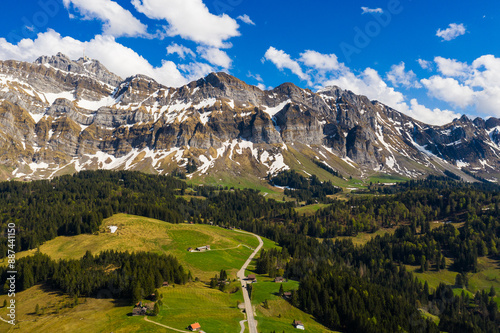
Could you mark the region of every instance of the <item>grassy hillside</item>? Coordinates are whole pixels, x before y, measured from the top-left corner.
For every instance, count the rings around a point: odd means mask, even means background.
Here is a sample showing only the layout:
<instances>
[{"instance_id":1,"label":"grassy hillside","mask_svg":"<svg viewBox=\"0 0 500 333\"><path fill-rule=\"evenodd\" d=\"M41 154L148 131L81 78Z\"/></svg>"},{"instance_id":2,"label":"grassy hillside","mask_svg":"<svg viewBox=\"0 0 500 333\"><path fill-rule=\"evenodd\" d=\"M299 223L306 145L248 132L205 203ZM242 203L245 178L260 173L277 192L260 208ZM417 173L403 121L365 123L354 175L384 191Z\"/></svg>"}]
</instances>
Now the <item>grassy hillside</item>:
<instances>
[{"instance_id":1,"label":"grassy hillside","mask_svg":"<svg viewBox=\"0 0 500 333\"><path fill-rule=\"evenodd\" d=\"M194 276L204 280L211 278L222 269L226 269L232 277L236 277L236 272L246 260L258 242L255 237L208 225L172 224L153 219L123 214L118 214L105 220L97 235L82 234L77 236L67 237L61 236L47 242L40 246L40 251L56 259L73 259L82 257L88 249L95 254L105 250L128 251L147 251L173 254L192 272ZM210 244L212 251L201 253L186 251L190 247L194 248ZM18 253L18 258L28 255L33 254L36 250ZM110 233L109 226L117 226L118 230L114 234ZM3 259L0 264L5 264L7 260Z\"/></svg>"},{"instance_id":2,"label":"grassy hillside","mask_svg":"<svg viewBox=\"0 0 500 333\"><path fill-rule=\"evenodd\" d=\"M124 214L118 214L104 221L99 233L95 235L80 235L72 237L58 237L40 246L40 251L56 259L81 258L88 249L95 253L112 249L120 251L149 251L175 255L183 265L193 273L200 281L160 288L159 292L163 295L163 304L157 317L149 317L150 321L183 330L192 322L199 322L206 332L235 332L239 330L239 321L244 320L244 314L237 307L237 301L244 301L238 282L231 284L230 292L222 292L217 289L210 289L205 282L223 269L227 271L230 279L236 279L236 274L258 243L254 236L209 225L171 224L152 219ZM141 317L128 316L132 310L130 302L126 300L79 298L79 304L70 306L75 300L54 290L49 290L41 286L36 286L17 294L17 315L20 323L14 327L0 321L0 332L147 332L170 331L145 320ZM261 284L262 288L258 288L258 299L272 299L273 308L280 314L261 312L261 307L257 304L257 317L260 329L266 332L273 330L286 331L293 329L291 322L295 319L302 320L310 328L318 327L313 332L327 332L328 330L317 323L309 316L275 295L275 289L278 285L268 281ZM187 247L197 247L210 244L212 250L205 252L188 252ZM275 243L267 239L263 239L265 249L276 247ZM112 235L109 230L108 226L118 226L118 231ZM6 318L7 309L0 307L0 317ZM20 252L18 258L32 254L34 251ZM298 282L289 282L289 288L298 287ZM35 308L38 303L41 314L35 314ZM0 306L6 297L0 295Z\"/></svg>"}]
</instances>

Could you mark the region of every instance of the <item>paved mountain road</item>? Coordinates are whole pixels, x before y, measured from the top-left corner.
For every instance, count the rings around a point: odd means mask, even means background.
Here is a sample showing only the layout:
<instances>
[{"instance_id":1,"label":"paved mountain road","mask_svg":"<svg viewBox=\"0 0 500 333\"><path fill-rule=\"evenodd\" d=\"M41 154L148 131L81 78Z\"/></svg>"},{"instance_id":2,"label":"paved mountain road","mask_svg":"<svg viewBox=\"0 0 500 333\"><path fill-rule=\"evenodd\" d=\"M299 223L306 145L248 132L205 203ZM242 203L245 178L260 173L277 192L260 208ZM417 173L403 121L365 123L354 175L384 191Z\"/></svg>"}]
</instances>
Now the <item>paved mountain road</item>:
<instances>
[{"instance_id":1,"label":"paved mountain road","mask_svg":"<svg viewBox=\"0 0 500 333\"><path fill-rule=\"evenodd\" d=\"M245 271L252 260L262 247L263 246L263 242L260 236L251 233L235 230L237 232L253 235L255 237L259 240L259 244L252 254L249 257L240 270L238 271L237 276L240 281L242 285L242 290L244 298L245 308L249 330L250 333L258 333L257 328L257 323L254 317L254 313L250 298L248 293L247 286L247 281L245 280L246 276L245 275Z\"/></svg>"}]
</instances>

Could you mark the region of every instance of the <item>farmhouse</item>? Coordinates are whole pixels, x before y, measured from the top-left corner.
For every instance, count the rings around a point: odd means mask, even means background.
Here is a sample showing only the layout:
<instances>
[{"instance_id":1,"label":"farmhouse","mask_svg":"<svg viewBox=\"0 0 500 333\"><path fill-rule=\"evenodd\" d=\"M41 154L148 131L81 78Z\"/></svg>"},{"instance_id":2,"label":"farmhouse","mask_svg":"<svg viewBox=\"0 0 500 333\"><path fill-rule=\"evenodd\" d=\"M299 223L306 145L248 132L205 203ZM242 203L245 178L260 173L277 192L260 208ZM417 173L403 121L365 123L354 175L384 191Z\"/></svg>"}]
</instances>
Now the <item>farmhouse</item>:
<instances>
[{"instance_id":1,"label":"farmhouse","mask_svg":"<svg viewBox=\"0 0 500 333\"><path fill-rule=\"evenodd\" d=\"M302 322L300 321L294 320L293 325L296 329L305 330L305 328Z\"/></svg>"},{"instance_id":2,"label":"farmhouse","mask_svg":"<svg viewBox=\"0 0 500 333\"><path fill-rule=\"evenodd\" d=\"M257 282L256 275L254 274L250 274L247 276L247 280L253 283L256 282Z\"/></svg>"},{"instance_id":3,"label":"farmhouse","mask_svg":"<svg viewBox=\"0 0 500 333\"><path fill-rule=\"evenodd\" d=\"M142 316L146 315L147 311L147 309L146 307L142 307L138 306L133 309L132 314L134 316Z\"/></svg>"},{"instance_id":4,"label":"farmhouse","mask_svg":"<svg viewBox=\"0 0 500 333\"><path fill-rule=\"evenodd\" d=\"M201 326L199 323L194 323L190 325L189 324L188 329L192 331L196 331L200 330Z\"/></svg>"},{"instance_id":5,"label":"farmhouse","mask_svg":"<svg viewBox=\"0 0 500 333\"><path fill-rule=\"evenodd\" d=\"M274 280L275 283L282 283L284 282L284 278L282 277L276 277Z\"/></svg>"},{"instance_id":6,"label":"farmhouse","mask_svg":"<svg viewBox=\"0 0 500 333\"><path fill-rule=\"evenodd\" d=\"M210 249L210 245L205 245L207 246L197 247L195 250L200 252L205 251L209 251Z\"/></svg>"}]
</instances>

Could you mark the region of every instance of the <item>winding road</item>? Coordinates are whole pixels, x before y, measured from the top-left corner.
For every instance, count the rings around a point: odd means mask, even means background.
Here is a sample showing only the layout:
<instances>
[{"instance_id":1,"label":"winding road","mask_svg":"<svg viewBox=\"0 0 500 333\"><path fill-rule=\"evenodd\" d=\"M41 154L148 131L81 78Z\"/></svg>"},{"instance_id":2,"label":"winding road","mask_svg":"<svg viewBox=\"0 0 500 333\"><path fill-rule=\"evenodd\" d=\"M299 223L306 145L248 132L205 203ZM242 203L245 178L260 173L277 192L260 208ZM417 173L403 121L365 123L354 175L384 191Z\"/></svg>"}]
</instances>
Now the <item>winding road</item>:
<instances>
[{"instance_id":1,"label":"winding road","mask_svg":"<svg viewBox=\"0 0 500 333\"><path fill-rule=\"evenodd\" d=\"M237 232L238 232L255 236L259 240L259 244L252 254L249 257L240 270L238 271L237 276L240 281L242 285L242 290L244 298L245 310L247 316L247 320L250 333L258 333L257 328L257 322L254 317L254 313L250 298L248 292L247 287L246 289L247 283L245 273L245 271L252 260L262 247L263 246L263 242L260 236L256 235L252 233L235 230Z\"/></svg>"},{"instance_id":2,"label":"winding road","mask_svg":"<svg viewBox=\"0 0 500 333\"><path fill-rule=\"evenodd\" d=\"M262 247L263 243L261 237L252 233L236 230L233 231L254 236L259 240L259 244L252 254L249 257L240 270L238 271L237 276L241 283L242 287L242 292L244 297L245 311L247 319L240 322L241 328L240 333L244 333L245 327L244 322L248 321L249 333L258 333L257 328L257 322L254 317L254 313L250 298L246 287L247 285L245 271L252 260ZM145 315L144 319L146 321L171 330L179 332L188 332L167 326L150 320ZM241 244L234 248L237 248L241 246L245 246L251 249L248 245Z\"/></svg>"}]
</instances>

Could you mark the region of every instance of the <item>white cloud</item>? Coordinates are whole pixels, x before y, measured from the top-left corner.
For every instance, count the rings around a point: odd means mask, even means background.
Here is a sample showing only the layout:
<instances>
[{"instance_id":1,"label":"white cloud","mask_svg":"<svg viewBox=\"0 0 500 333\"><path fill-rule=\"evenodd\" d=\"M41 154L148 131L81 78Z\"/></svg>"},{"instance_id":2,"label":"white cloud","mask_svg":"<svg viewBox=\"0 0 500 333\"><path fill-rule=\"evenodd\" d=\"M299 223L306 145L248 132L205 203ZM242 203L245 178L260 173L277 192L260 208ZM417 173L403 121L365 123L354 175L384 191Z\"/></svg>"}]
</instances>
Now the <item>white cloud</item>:
<instances>
[{"instance_id":1,"label":"white cloud","mask_svg":"<svg viewBox=\"0 0 500 333\"><path fill-rule=\"evenodd\" d=\"M453 78L445 78L438 76L433 76L428 79L422 79L421 83L428 89L429 95L461 108L465 108L473 104L474 96L474 91L468 86L462 84Z\"/></svg>"},{"instance_id":2,"label":"white cloud","mask_svg":"<svg viewBox=\"0 0 500 333\"><path fill-rule=\"evenodd\" d=\"M334 85L352 91L357 94L365 95L370 99L375 99L396 109L399 110L404 103L405 98L403 94L388 86L382 79L376 70L367 67L361 74L356 75L349 69L348 69L341 73L336 77L323 82L322 86L329 86Z\"/></svg>"},{"instance_id":3,"label":"white cloud","mask_svg":"<svg viewBox=\"0 0 500 333\"><path fill-rule=\"evenodd\" d=\"M253 74L249 71L247 74L247 77L252 78L258 81L259 82L263 82L263 80L260 74Z\"/></svg>"},{"instance_id":4,"label":"white cloud","mask_svg":"<svg viewBox=\"0 0 500 333\"><path fill-rule=\"evenodd\" d=\"M447 124L451 122L456 118L460 118L461 115L449 110L441 110L437 108L433 109L434 110L429 109L424 106L419 104L416 99L411 99L410 103L410 107L405 113L410 116L423 122L427 124L436 125L442 125Z\"/></svg>"},{"instance_id":5,"label":"white cloud","mask_svg":"<svg viewBox=\"0 0 500 333\"><path fill-rule=\"evenodd\" d=\"M484 88L493 87L500 87L500 59L492 55L484 55L473 61L471 68L472 73L467 82L471 86ZM500 108L500 105L497 107Z\"/></svg>"},{"instance_id":6,"label":"white cloud","mask_svg":"<svg viewBox=\"0 0 500 333\"><path fill-rule=\"evenodd\" d=\"M147 36L147 26L143 24L128 11L115 2L110 0L63 0L64 6L69 10L71 6L81 14L84 19L97 19L104 22L103 33L107 35L111 35L116 37L125 36ZM75 16L70 13L70 17Z\"/></svg>"},{"instance_id":7,"label":"white cloud","mask_svg":"<svg viewBox=\"0 0 500 333\"><path fill-rule=\"evenodd\" d=\"M170 54L177 54L181 59L185 59L186 55L190 55L194 58L196 57L195 53L189 48L182 45L180 45L176 43L173 43L167 47L167 53Z\"/></svg>"},{"instance_id":8,"label":"white cloud","mask_svg":"<svg viewBox=\"0 0 500 333\"><path fill-rule=\"evenodd\" d=\"M178 65L178 68L182 71L186 73L186 77L188 81L191 81L196 80L209 74L216 71L217 70L208 64L199 62L193 62L191 63Z\"/></svg>"},{"instance_id":9,"label":"white cloud","mask_svg":"<svg viewBox=\"0 0 500 333\"><path fill-rule=\"evenodd\" d=\"M451 23L448 28L443 30L439 29L437 30L436 35L446 41L450 41L466 33L466 29L464 25L462 24Z\"/></svg>"},{"instance_id":10,"label":"white cloud","mask_svg":"<svg viewBox=\"0 0 500 333\"><path fill-rule=\"evenodd\" d=\"M169 24L167 31L168 36L180 36L185 39L191 40L200 44L218 48L226 47L230 47L230 44L226 43L227 39L241 35L238 30L239 26L237 22L226 14L219 16L211 14L205 5L202 0L132 0L132 4L135 6L136 10L144 14L151 19L166 20Z\"/></svg>"},{"instance_id":11,"label":"white cloud","mask_svg":"<svg viewBox=\"0 0 500 333\"><path fill-rule=\"evenodd\" d=\"M227 54L227 53L219 49L210 47L202 47L197 47L197 51L200 56L212 64L224 68L230 68L232 62L231 58Z\"/></svg>"},{"instance_id":12,"label":"white cloud","mask_svg":"<svg viewBox=\"0 0 500 333\"><path fill-rule=\"evenodd\" d=\"M492 55L484 55L473 61L471 65L454 59L448 59L440 57L435 57L435 62L441 75L422 80L420 81L428 90L428 95L436 98L461 108L474 107L478 112L489 115L500 116L500 59Z\"/></svg>"},{"instance_id":13,"label":"white cloud","mask_svg":"<svg viewBox=\"0 0 500 333\"><path fill-rule=\"evenodd\" d=\"M422 69L431 70L432 68L432 62L430 61L425 60L421 59L418 59L417 62L418 62Z\"/></svg>"},{"instance_id":14,"label":"white cloud","mask_svg":"<svg viewBox=\"0 0 500 333\"><path fill-rule=\"evenodd\" d=\"M382 14L383 12L382 8L376 8L372 9L368 7L361 7L362 11L362 14L370 14L377 13Z\"/></svg>"},{"instance_id":15,"label":"white cloud","mask_svg":"<svg viewBox=\"0 0 500 333\"><path fill-rule=\"evenodd\" d=\"M236 18L247 24L251 25L255 25L255 24L247 14L243 14L245 15L241 15Z\"/></svg>"},{"instance_id":16,"label":"white cloud","mask_svg":"<svg viewBox=\"0 0 500 333\"><path fill-rule=\"evenodd\" d=\"M337 55L333 54L322 54L318 52L312 50L308 50L301 54L301 58L299 59L305 66L313 68L317 70L328 71L332 71L339 70L341 66L338 61Z\"/></svg>"},{"instance_id":17,"label":"white cloud","mask_svg":"<svg viewBox=\"0 0 500 333\"><path fill-rule=\"evenodd\" d=\"M257 86L260 89L264 91L267 90L271 90L274 88L271 86L266 86L266 85L262 83L258 83Z\"/></svg>"},{"instance_id":18,"label":"white cloud","mask_svg":"<svg viewBox=\"0 0 500 333\"><path fill-rule=\"evenodd\" d=\"M400 64L391 66L391 71L387 73L387 78L395 87L402 86L408 88L420 88L421 86L416 79L416 74L412 70L408 71L405 71L405 63L401 62Z\"/></svg>"},{"instance_id":19,"label":"white cloud","mask_svg":"<svg viewBox=\"0 0 500 333\"><path fill-rule=\"evenodd\" d=\"M304 73L300 65L297 61L291 59L290 55L281 50L277 50L275 47L271 47L265 52L264 59L272 62L279 70L288 69L293 73L303 80L310 80L310 76Z\"/></svg>"},{"instance_id":20,"label":"white cloud","mask_svg":"<svg viewBox=\"0 0 500 333\"><path fill-rule=\"evenodd\" d=\"M73 59L80 58L84 49L87 55L92 58L97 59L112 72L124 78L137 74L143 74L151 77L164 85L177 87L187 83L188 81L173 62L169 61L163 61L161 66L157 67L152 66L148 61L133 50L120 44L115 41L114 37L98 35L88 42L82 42L70 37L63 37L58 33L53 30L48 30L47 32L38 34L36 39L23 39L16 45L7 42L5 38L0 38L0 59L5 60L10 59L14 59L22 61L33 61L41 55L51 55L60 51ZM188 78L192 76L191 68L186 68L185 72Z\"/></svg>"},{"instance_id":21,"label":"white cloud","mask_svg":"<svg viewBox=\"0 0 500 333\"><path fill-rule=\"evenodd\" d=\"M434 60L437 65L437 70L445 76L454 77L458 77L467 75L468 70L469 66L465 63L460 62L454 59L448 59L437 56Z\"/></svg>"}]
</instances>

